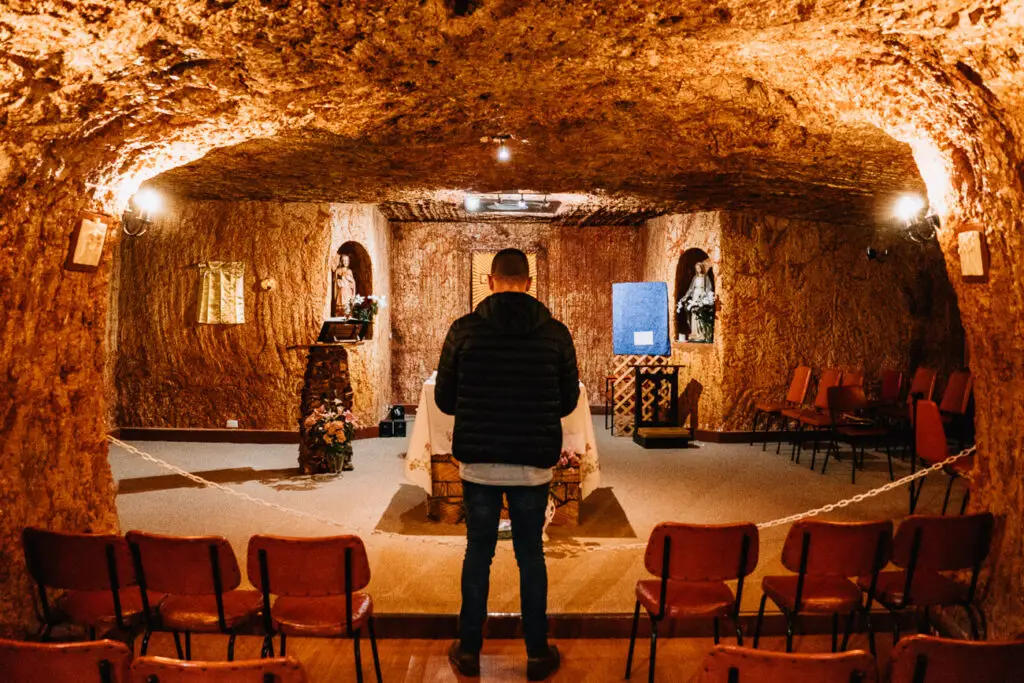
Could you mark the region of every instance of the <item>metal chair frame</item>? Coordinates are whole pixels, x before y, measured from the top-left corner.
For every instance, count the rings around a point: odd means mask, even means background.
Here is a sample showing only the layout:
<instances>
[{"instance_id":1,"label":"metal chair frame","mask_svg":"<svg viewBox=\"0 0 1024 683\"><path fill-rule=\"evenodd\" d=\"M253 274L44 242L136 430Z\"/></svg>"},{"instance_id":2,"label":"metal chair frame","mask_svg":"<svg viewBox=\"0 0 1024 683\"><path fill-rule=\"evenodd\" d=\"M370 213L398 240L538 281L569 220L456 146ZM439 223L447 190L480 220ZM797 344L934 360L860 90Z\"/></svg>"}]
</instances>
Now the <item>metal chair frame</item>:
<instances>
[{"instance_id":1,"label":"metal chair frame","mask_svg":"<svg viewBox=\"0 0 1024 683\"><path fill-rule=\"evenodd\" d=\"M882 603L895 617L897 613L908 609L912 609L916 606L908 603L908 597L913 584L913 580L916 569L922 541L923 529L916 528L912 539L910 557L905 571L906 577L901 600L898 604L891 605ZM983 548L978 548L978 558L972 568L968 592L966 599L955 604L964 607L969 620L972 640L979 640L978 618L975 613L974 599L981 567L987 553L981 552ZM900 639L899 619L895 618L892 621L893 642L894 646ZM929 606L925 605L923 614L926 627L930 627ZM978 541L979 545L989 540L982 535Z\"/></svg>"},{"instance_id":2,"label":"metal chair frame","mask_svg":"<svg viewBox=\"0 0 1024 683\"><path fill-rule=\"evenodd\" d=\"M871 655L875 654L874 632L870 617L870 610L877 585L878 576L885 564L885 552L887 544L886 533L881 532L876 547L871 584L865 605L847 615L842 643L839 649L846 652L855 618L859 611L863 616L869 636L869 644ZM794 606L791 611L780 605L779 606L787 621L786 644L786 653L792 652L795 623L800 611L811 545L811 531L804 531L801 544L801 555ZM768 595L763 593L760 603L754 633L753 648L758 648L760 632ZM832 613L832 653L837 652L838 629L839 612Z\"/></svg>"},{"instance_id":3,"label":"metal chair frame","mask_svg":"<svg viewBox=\"0 0 1024 683\"><path fill-rule=\"evenodd\" d=\"M224 608L218 545L212 542L209 546L210 563L218 620L218 626L221 632L229 636L227 652L227 661L234 661L234 649L237 633L235 629L227 627ZM150 613L147 591L147 586L140 548L137 543L128 542L135 565L137 577L142 593L143 606L145 617L146 629L140 650L140 656L146 656L149 640L154 630L158 630L158 625ZM175 643L178 658L187 661L191 661L191 631L184 631L185 640L183 649L178 630L171 630Z\"/></svg>"},{"instance_id":4,"label":"metal chair frame","mask_svg":"<svg viewBox=\"0 0 1024 683\"><path fill-rule=\"evenodd\" d=\"M666 536L663 545L662 566L658 614L648 613L651 626L650 646L649 683L654 683L658 632L658 624L666 618L666 604L669 576L672 540L670 536ZM750 535L744 534L741 544L739 568L737 575L738 582L732 612L728 617L733 621L738 644L743 645L743 635L739 617L739 613L751 542ZM627 659L625 678L630 679L640 616L641 602L636 600ZM718 645L720 638L720 630L719 617L713 617L713 633L714 643Z\"/></svg>"},{"instance_id":5,"label":"metal chair frame","mask_svg":"<svg viewBox=\"0 0 1024 683\"><path fill-rule=\"evenodd\" d=\"M273 635L280 635L280 647L279 656L286 657L286 646L287 638L285 633L277 633L274 627L270 597L272 593L269 575L269 563L266 549L259 549L258 556L263 597L263 621L265 633L260 658L273 657ZM353 621L352 602L354 590L352 584L353 550L347 546L344 550L344 565L345 569L344 586L346 602L346 628L345 635L353 640L354 654L357 683L362 683L363 679L361 647L361 629L353 630ZM373 616L369 616L367 626L377 682L382 683L382 674L376 640Z\"/></svg>"},{"instance_id":6,"label":"metal chair frame","mask_svg":"<svg viewBox=\"0 0 1024 683\"><path fill-rule=\"evenodd\" d=\"M48 642L53 627L59 623L54 620L45 586L39 577L40 572L38 559L34 545L23 542L28 570L37 588L44 625L39 635L40 642ZM121 584L117 567L114 545L108 543L105 548L107 569L115 615L115 622L119 631L128 633L129 637L127 645L134 652L135 632L127 628L123 615L120 597L120 590ZM140 581L143 605L148 617L148 599ZM89 640L96 640L95 627L89 627Z\"/></svg>"}]
</instances>

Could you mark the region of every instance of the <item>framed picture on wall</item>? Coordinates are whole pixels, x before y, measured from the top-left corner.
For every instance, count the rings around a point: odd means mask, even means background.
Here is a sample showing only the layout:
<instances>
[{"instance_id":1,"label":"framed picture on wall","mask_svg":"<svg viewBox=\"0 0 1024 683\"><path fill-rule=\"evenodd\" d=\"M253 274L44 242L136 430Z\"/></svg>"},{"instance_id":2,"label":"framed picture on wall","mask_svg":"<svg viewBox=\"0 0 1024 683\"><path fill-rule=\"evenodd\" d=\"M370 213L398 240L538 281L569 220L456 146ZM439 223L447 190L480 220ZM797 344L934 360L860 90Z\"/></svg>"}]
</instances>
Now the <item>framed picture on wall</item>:
<instances>
[{"instance_id":1,"label":"framed picture on wall","mask_svg":"<svg viewBox=\"0 0 1024 683\"><path fill-rule=\"evenodd\" d=\"M493 259L498 252L493 250L486 252L473 252L472 257L471 286L471 312L485 298L490 295L488 280ZM531 286L528 293L536 299L538 295L537 256L536 252L526 252L530 275L532 279Z\"/></svg>"},{"instance_id":2,"label":"framed picture on wall","mask_svg":"<svg viewBox=\"0 0 1024 683\"><path fill-rule=\"evenodd\" d=\"M88 272L97 270L102 259L103 249L107 231L115 226L115 218L98 213L91 212L83 212L80 216L76 225L70 237L69 249L65 264L65 268L69 270Z\"/></svg>"}]
</instances>

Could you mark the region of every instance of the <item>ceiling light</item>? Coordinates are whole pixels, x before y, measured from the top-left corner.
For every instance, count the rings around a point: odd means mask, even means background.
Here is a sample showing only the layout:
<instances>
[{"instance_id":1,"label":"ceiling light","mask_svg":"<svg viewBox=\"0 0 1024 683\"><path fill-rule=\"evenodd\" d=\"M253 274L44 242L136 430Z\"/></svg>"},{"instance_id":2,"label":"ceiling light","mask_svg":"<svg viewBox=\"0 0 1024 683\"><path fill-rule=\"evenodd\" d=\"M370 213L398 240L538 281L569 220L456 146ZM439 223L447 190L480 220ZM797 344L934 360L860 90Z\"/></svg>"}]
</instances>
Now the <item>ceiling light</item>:
<instances>
[{"instance_id":1,"label":"ceiling light","mask_svg":"<svg viewBox=\"0 0 1024 683\"><path fill-rule=\"evenodd\" d=\"M508 162L511 158L511 153L509 148L503 140L499 145L497 152L497 158L499 162Z\"/></svg>"},{"instance_id":2,"label":"ceiling light","mask_svg":"<svg viewBox=\"0 0 1024 683\"><path fill-rule=\"evenodd\" d=\"M920 195L914 194L904 194L896 201L895 212L896 216L908 224L912 222L922 211L926 207L926 203Z\"/></svg>"},{"instance_id":3,"label":"ceiling light","mask_svg":"<svg viewBox=\"0 0 1024 683\"><path fill-rule=\"evenodd\" d=\"M480 210L480 197L476 195L467 194L464 199L464 207L466 211L473 212Z\"/></svg>"}]
</instances>

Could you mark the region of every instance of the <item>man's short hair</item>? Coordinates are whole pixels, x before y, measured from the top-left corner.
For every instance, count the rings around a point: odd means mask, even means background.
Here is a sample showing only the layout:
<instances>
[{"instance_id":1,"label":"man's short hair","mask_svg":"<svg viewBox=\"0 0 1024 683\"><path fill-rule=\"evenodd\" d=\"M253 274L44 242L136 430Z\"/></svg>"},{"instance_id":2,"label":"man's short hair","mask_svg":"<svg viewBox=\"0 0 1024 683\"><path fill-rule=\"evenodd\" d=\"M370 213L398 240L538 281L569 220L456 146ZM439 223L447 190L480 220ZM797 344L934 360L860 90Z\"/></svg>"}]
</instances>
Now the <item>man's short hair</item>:
<instances>
[{"instance_id":1,"label":"man's short hair","mask_svg":"<svg viewBox=\"0 0 1024 683\"><path fill-rule=\"evenodd\" d=\"M518 249L510 248L499 251L492 260L491 275L507 280L525 280L530 276L529 265L526 254Z\"/></svg>"}]
</instances>

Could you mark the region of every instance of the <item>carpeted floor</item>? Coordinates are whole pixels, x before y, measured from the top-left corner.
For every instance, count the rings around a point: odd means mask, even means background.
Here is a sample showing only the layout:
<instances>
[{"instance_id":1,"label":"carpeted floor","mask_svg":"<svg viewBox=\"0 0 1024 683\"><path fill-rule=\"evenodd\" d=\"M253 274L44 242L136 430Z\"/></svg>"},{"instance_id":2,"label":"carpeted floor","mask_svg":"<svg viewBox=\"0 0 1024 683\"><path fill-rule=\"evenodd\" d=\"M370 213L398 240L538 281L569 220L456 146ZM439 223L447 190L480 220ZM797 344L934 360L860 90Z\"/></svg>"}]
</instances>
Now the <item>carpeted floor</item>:
<instances>
[{"instance_id":1,"label":"carpeted floor","mask_svg":"<svg viewBox=\"0 0 1024 683\"><path fill-rule=\"evenodd\" d=\"M464 542L460 526L433 527L425 521L425 496L401 478L405 439L377 439L356 442L355 471L338 476L302 477L296 475L296 445L135 442L134 446L196 474L256 497L339 521L344 528L296 517L196 485L112 446L110 461L119 486L118 505L122 528L177 534L218 534L229 538L243 564L247 538L254 533L312 536L348 532L361 534L369 550L373 579L370 587L379 613L457 613L459 605L459 578ZM655 524L662 521L714 523L770 520L846 498L888 482L884 453L870 455L856 485L850 483L849 460L831 462L826 476L790 462L787 449L780 455L743 444L705 444L685 450L644 450L626 438L612 438L596 418L603 483L584 508L582 527L570 532L553 528L547 545L551 613L631 613L635 580L644 577L641 548L629 547L644 542ZM518 612L518 575L510 542L502 541L494 558L490 611ZM907 513L907 491L903 487L822 517L835 520L900 519ZM783 572L779 558L787 526L761 532L759 567L744 592L744 610L756 611L761 575ZM924 490L919 511L939 511L946 478L932 474ZM897 477L909 472L908 466L896 460ZM952 504L959 506L962 489L955 490Z\"/></svg>"}]
</instances>

